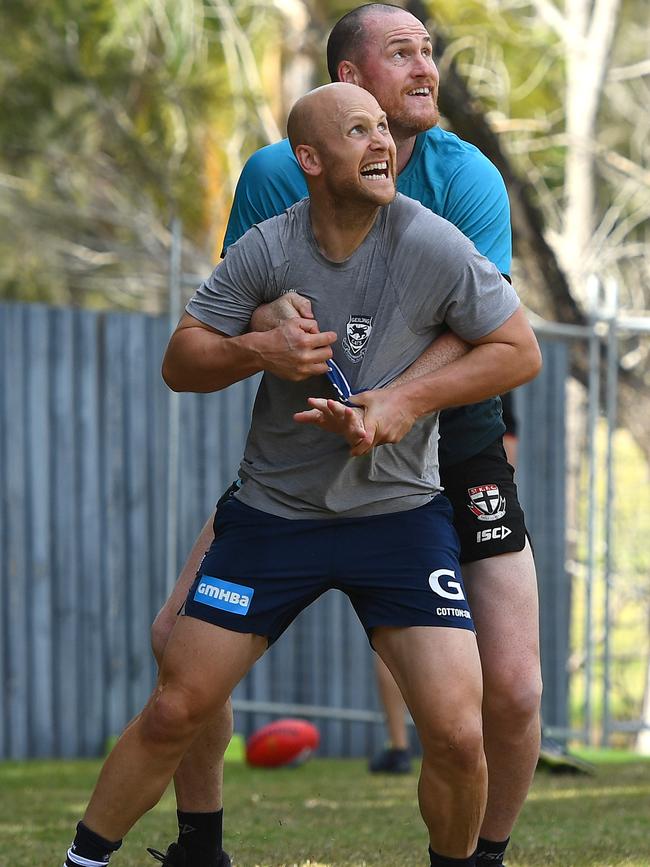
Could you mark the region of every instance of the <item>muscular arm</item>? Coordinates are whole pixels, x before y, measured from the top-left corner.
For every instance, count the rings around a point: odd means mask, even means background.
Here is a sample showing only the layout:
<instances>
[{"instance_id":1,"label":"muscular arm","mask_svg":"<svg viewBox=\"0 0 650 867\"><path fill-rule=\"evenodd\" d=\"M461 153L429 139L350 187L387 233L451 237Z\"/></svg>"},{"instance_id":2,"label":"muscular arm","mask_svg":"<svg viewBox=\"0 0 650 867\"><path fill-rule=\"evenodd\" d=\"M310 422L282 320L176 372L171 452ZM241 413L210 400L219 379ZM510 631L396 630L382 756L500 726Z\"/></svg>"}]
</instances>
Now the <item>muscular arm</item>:
<instances>
[{"instance_id":1,"label":"muscular arm","mask_svg":"<svg viewBox=\"0 0 650 867\"><path fill-rule=\"evenodd\" d=\"M502 326L472 344L470 351L433 371L414 376L411 367L390 386L354 395L354 415L333 411L334 402L312 397L307 401L311 408L293 417L298 423L310 423L343 436L351 447L350 454L355 457L365 454L372 448L382 444L399 442L410 430L419 417L450 407L479 401L529 381L538 373L541 366L541 356L536 339L520 307ZM448 351L454 355L458 349L450 342Z\"/></svg>"},{"instance_id":2,"label":"muscular arm","mask_svg":"<svg viewBox=\"0 0 650 867\"><path fill-rule=\"evenodd\" d=\"M400 392L400 397L417 417L449 407L470 404L509 390L534 378L541 370L541 355L537 341L523 310L520 306L505 323L487 335L472 342L472 348L467 354L429 374L425 374L402 384L393 384L392 388Z\"/></svg>"},{"instance_id":3,"label":"muscular arm","mask_svg":"<svg viewBox=\"0 0 650 867\"><path fill-rule=\"evenodd\" d=\"M473 342L469 352L437 370L412 378L406 377L386 388L354 395L354 403L365 408L364 425L367 435L362 443L352 449L354 455L364 454L369 448L382 443L398 442L421 416L453 406L459 406L479 401L522 384L535 377L541 368L541 355L536 339L521 307L504 324L489 334Z\"/></svg>"},{"instance_id":4,"label":"muscular arm","mask_svg":"<svg viewBox=\"0 0 650 867\"><path fill-rule=\"evenodd\" d=\"M432 373L449 364L456 361L466 355L472 347L454 333L450 331L441 335L398 377L392 382L390 387L400 386L413 381L422 376Z\"/></svg>"},{"instance_id":5,"label":"muscular arm","mask_svg":"<svg viewBox=\"0 0 650 867\"><path fill-rule=\"evenodd\" d=\"M459 359L470 351L471 346L449 330L438 337L391 385L399 385L409 382L423 375L431 373L448 364ZM297 293L291 292L270 303L262 305L255 310L251 319L250 330L256 332L263 332L274 328L292 318L314 319L310 301Z\"/></svg>"},{"instance_id":6,"label":"muscular arm","mask_svg":"<svg viewBox=\"0 0 650 867\"><path fill-rule=\"evenodd\" d=\"M286 380L297 381L327 372L326 360L333 355L329 345L337 340L334 332L320 333L315 321L296 318L289 320L277 327L262 333L249 333L234 337L226 336L185 313L170 340L163 360L162 375L168 386L175 391L211 392L219 390L261 371L268 371Z\"/></svg>"}]
</instances>

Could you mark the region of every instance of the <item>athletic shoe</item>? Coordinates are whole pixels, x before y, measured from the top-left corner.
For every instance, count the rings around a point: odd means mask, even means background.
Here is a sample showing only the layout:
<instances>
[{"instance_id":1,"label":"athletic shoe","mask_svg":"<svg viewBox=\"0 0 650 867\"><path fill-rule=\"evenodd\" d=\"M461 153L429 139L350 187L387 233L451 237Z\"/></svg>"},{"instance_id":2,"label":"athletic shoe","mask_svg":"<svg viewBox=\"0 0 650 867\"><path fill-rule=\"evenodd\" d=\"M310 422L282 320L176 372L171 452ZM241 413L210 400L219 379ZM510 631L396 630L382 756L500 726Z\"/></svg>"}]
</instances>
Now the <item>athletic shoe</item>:
<instances>
[{"instance_id":1,"label":"athletic shoe","mask_svg":"<svg viewBox=\"0 0 650 867\"><path fill-rule=\"evenodd\" d=\"M369 769L371 773L406 774L410 773L411 769L411 763L408 749L387 748L380 753L369 763Z\"/></svg>"},{"instance_id":2,"label":"athletic shoe","mask_svg":"<svg viewBox=\"0 0 650 867\"><path fill-rule=\"evenodd\" d=\"M166 867L187 867L186 860L186 852L176 843L171 843L168 848L165 854L155 849L147 847L147 851L154 859L158 861Z\"/></svg>"},{"instance_id":3,"label":"athletic shoe","mask_svg":"<svg viewBox=\"0 0 650 867\"><path fill-rule=\"evenodd\" d=\"M562 743L543 735L537 768L549 770L553 774L571 774L575 775L582 774L590 775L595 773L595 767L589 763L570 753Z\"/></svg>"},{"instance_id":4,"label":"athletic shoe","mask_svg":"<svg viewBox=\"0 0 650 867\"><path fill-rule=\"evenodd\" d=\"M176 843L171 843L168 848L165 854L153 848L147 848L147 852L165 867L191 867L191 865L187 864L186 851ZM226 852L222 851L221 858L216 867L232 867L230 858Z\"/></svg>"}]
</instances>

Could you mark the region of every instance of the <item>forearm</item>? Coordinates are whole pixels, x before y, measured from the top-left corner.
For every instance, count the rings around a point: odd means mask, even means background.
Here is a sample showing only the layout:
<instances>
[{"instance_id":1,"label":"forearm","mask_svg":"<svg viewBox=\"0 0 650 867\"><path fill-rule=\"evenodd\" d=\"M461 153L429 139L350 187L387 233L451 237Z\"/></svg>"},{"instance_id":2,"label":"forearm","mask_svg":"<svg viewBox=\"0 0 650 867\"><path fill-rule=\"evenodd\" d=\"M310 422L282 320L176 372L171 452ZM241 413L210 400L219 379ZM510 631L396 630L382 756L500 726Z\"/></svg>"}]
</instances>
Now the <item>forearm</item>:
<instances>
[{"instance_id":1,"label":"forearm","mask_svg":"<svg viewBox=\"0 0 650 867\"><path fill-rule=\"evenodd\" d=\"M534 378L540 369L540 356L532 347L524 349L503 343L489 343L474 347L464 356L431 373L420 376L394 386L400 391L400 396L416 418L447 408L475 403L512 389Z\"/></svg>"},{"instance_id":2,"label":"forearm","mask_svg":"<svg viewBox=\"0 0 650 867\"><path fill-rule=\"evenodd\" d=\"M447 365L461 358L471 350L471 346L451 331L447 331L440 336L399 376L393 382L390 387L399 386L434 372Z\"/></svg>"},{"instance_id":3,"label":"forearm","mask_svg":"<svg viewBox=\"0 0 650 867\"><path fill-rule=\"evenodd\" d=\"M163 360L162 376L169 388L178 392L212 392L220 390L263 370L259 344L264 339L264 335L246 334L237 337L227 338L200 328L183 328L175 332L170 341Z\"/></svg>"},{"instance_id":4,"label":"forearm","mask_svg":"<svg viewBox=\"0 0 650 867\"><path fill-rule=\"evenodd\" d=\"M235 337L229 337L207 326L189 314L185 314L171 338L163 361L162 374L167 385L175 391L210 392L217 391L263 370L290 381L298 381L327 372L327 360L332 356L331 345L338 338L334 332L319 332L315 320L306 320L299 317L290 319L274 329L260 333L251 332Z\"/></svg>"}]
</instances>

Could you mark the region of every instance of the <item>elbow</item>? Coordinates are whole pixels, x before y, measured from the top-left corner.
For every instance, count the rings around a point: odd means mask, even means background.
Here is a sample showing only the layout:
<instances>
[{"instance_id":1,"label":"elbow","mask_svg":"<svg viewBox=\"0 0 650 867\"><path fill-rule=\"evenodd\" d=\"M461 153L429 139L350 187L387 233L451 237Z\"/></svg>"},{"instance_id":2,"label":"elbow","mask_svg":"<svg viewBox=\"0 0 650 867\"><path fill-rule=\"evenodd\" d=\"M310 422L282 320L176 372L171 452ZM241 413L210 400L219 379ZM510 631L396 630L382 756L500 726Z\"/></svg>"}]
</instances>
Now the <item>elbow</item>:
<instances>
[{"instance_id":1,"label":"elbow","mask_svg":"<svg viewBox=\"0 0 650 867\"><path fill-rule=\"evenodd\" d=\"M541 351L536 338L529 344L520 365L518 365L521 375L521 382L518 384L523 384L532 380L538 376L542 369L543 363Z\"/></svg>"},{"instance_id":2,"label":"elbow","mask_svg":"<svg viewBox=\"0 0 650 867\"><path fill-rule=\"evenodd\" d=\"M167 358L164 358L161 370L162 379L170 390L174 392L182 392L186 390L183 385L177 371L175 371L173 365L170 364Z\"/></svg>"}]
</instances>

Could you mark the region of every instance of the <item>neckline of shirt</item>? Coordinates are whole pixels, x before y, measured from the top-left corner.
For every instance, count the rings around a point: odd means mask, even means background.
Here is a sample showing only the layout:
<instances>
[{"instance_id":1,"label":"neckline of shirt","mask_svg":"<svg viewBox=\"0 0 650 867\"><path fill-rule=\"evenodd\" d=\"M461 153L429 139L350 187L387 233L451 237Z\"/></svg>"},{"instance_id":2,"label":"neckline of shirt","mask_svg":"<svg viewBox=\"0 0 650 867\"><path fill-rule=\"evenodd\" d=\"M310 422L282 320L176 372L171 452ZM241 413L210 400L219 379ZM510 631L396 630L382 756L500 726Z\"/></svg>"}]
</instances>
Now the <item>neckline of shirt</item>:
<instances>
[{"instance_id":1,"label":"neckline of shirt","mask_svg":"<svg viewBox=\"0 0 650 867\"><path fill-rule=\"evenodd\" d=\"M309 200L307 197L304 217L306 236L312 254L318 262L326 265L334 270L342 271L355 266L355 259L367 245L374 244L380 231L386 219L386 213L391 204L382 207L373 225L366 236L358 247L344 260L337 262L331 260L324 255L319 248L314 235L310 219ZM396 198L401 194L397 193Z\"/></svg>"}]
</instances>

